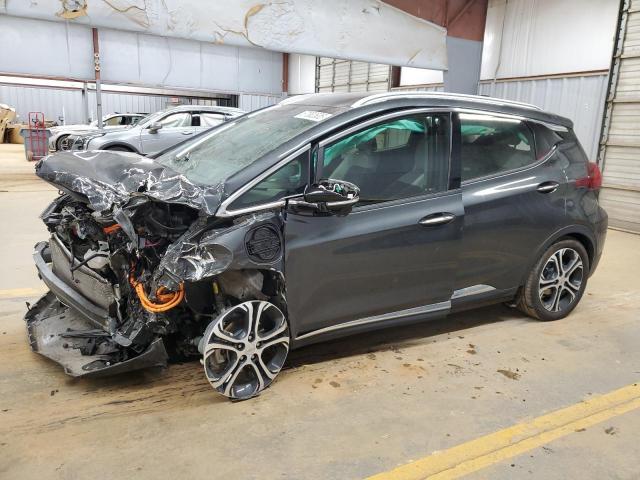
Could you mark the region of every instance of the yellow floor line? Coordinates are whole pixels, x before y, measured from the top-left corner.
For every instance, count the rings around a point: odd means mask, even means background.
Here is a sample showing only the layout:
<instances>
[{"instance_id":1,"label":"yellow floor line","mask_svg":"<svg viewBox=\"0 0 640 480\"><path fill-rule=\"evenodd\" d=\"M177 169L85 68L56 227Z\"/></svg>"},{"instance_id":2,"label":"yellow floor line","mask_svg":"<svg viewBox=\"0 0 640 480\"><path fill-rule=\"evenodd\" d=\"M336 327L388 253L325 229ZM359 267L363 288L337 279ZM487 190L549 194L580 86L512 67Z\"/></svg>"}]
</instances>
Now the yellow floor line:
<instances>
[{"instance_id":1,"label":"yellow floor line","mask_svg":"<svg viewBox=\"0 0 640 480\"><path fill-rule=\"evenodd\" d=\"M609 393L589 399L560 410L518 424L431 455L389 471L372 476L367 480L412 480L433 479L442 480L455 479L516 456L562 437L633 410L640 408L640 384L633 384Z\"/></svg>"},{"instance_id":2,"label":"yellow floor line","mask_svg":"<svg viewBox=\"0 0 640 480\"><path fill-rule=\"evenodd\" d=\"M15 289L10 289L0 290L0 299L21 298L40 296L46 291L42 289L26 288L17 288Z\"/></svg>"}]
</instances>

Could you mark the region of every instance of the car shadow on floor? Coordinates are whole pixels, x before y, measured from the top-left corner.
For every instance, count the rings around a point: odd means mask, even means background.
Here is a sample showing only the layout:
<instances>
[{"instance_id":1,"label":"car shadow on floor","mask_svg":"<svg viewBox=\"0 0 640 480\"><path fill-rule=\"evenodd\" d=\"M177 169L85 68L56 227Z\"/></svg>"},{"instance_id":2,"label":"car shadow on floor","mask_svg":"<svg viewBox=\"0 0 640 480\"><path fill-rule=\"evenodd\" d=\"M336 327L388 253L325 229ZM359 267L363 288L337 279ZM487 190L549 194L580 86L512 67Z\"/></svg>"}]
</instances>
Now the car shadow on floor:
<instances>
[{"instance_id":1,"label":"car shadow on floor","mask_svg":"<svg viewBox=\"0 0 640 480\"><path fill-rule=\"evenodd\" d=\"M441 319L424 321L398 327L391 327L370 332L357 334L340 339L310 345L294 350L290 353L284 368L295 368L307 364L311 364L359 355L419 345L432 342L431 337L448 333L460 333L467 329L483 325L501 322L507 320L533 321L517 310L503 305L490 306L453 314Z\"/></svg>"},{"instance_id":2,"label":"car shadow on floor","mask_svg":"<svg viewBox=\"0 0 640 480\"><path fill-rule=\"evenodd\" d=\"M307 346L291 351L283 370L293 369L306 365L316 364L361 355L428 344L434 341L432 337L448 333L462 335L465 330L483 325L496 324L506 320L527 322L532 321L518 311L503 305L495 305L450 315L442 319L425 321L403 326L383 329ZM153 387L175 389L178 383L181 391L186 389L193 394L208 393L210 389L198 360L171 363L168 368L155 368L125 373L116 376L100 378L66 378L65 385L79 387L87 394L102 392L122 393L135 392ZM127 397L119 401L127 402L131 400Z\"/></svg>"}]
</instances>

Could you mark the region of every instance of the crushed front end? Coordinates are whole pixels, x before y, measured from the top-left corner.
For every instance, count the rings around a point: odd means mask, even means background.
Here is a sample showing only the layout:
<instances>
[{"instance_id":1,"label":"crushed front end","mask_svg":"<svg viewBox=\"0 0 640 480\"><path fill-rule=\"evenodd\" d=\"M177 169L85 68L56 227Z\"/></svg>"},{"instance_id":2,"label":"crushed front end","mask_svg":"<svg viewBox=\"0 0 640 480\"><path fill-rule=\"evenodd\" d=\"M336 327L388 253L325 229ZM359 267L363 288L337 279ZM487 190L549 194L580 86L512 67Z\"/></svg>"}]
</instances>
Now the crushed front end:
<instances>
[{"instance_id":1,"label":"crushed front end","mask_svg":"<svg viewBox=\"0 0 640 480\"><path fill-rule=\"evenodd\" d=\"M281 224L278 215L273 213L236 219L220 219L210 214L216 203L204 193L198 198L196 187L185 184L184 178L173 178L146 159L138 161L138 168L121 168L121 177L99 178L87 175L101 159L77 156L77 165L71 169L61 153L47 159L38 166L37 174L62 189L62 194L40 215L50 234L49 240L36 244L33 255L38 274L50 290L25 314L30 344L33 350L57 362L72 376L107 375L156 366L165 366L170 358L183 359L200 356L199 344L208 325L224 310L248 298L278 298L280 290Z\"/></svg>"}]
</instances>

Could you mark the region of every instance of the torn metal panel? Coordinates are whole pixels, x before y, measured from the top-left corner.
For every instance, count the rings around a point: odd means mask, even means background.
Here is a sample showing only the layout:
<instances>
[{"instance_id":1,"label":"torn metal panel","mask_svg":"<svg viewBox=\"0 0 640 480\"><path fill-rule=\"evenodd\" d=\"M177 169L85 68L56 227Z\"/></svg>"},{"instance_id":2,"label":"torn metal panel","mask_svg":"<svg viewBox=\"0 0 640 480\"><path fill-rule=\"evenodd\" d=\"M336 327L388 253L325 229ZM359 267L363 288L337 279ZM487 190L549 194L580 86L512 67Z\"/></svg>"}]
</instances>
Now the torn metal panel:
<instances>
[{"instance_id":1,"label":"torn metal panel","mask_svg":"<svg viewBox=\"0 0 640 480\"><path fill-rule=\"evenodd\" d=\"M70 20L92 26L149 33L161 36L181 38L239 46L261 47L270 50L351 59L370 62L435 69L446 69L446 29L427 21L410 15L378 0L328 0L321 2L310 0L271 1L262 3L251 0L237 0L233 2L204 2L197 0L40 0L36 2L10 2L6 7L7 13L11 15L49 20Z\"/></svg>"},{"instance_id":2,"label":"torn metal panel","mask_svg":"<svg viewBox=\"0 0 640 480\"><path fill-rule=\"evenodd\" d=\"M202 233L203 227L197 222L177 241L168 247L158 267L159 276L166 272L183 281L195 282L218 274L226 270L266 268L283 272L283 241L281 236L282 224L281 213L267 212L244 217L230 227L209 230Z\"/></svg>"},{"instance_id":3,"label":"torn metal panel","mask_svg":"<svg viewBox=\"0 0 640 480\"><path fill-rule=\"evenodd\" d=\"M145 158L135 154L126 154L103 151L86 151L82 152L61 152L36 165L36 175L55 185L86 197L92 209L98 212L107 211L115 207L121 207L130 201L132 197L141 196L164 202L183 204L202 211L209 215L214 214L220 204L224 189L223 185L201 186L190 182L186 177L175 172L149 158Z\"/></svg>"},{"instance_id":4,"label":"torn metal panel","mask_svg":"<svg viewBox=\"0 0 640 480\"><path fill-rule=\"evenodd\" d=\"M166 366L168 357L162 339L158 338L149 344L147 348L137 356L123 357L121 351L106 332L97 329L75 310L60 303L53 293L49 292L33 305L25 316L29 341L32 350L62 365L67 374L75 377L86 376L94 377L112 375L145 368Z\"/></svg>"}]
</instances>

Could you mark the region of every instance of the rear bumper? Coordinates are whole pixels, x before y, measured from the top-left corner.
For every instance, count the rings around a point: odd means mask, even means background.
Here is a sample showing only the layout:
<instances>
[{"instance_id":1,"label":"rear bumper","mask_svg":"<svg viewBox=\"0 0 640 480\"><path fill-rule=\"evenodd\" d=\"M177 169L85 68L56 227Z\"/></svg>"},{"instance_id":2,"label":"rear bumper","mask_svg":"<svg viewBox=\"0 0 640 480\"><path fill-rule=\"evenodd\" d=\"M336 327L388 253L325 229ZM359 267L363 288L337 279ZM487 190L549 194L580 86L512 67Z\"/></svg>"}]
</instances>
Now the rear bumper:
<instances>
[{"instance_id":1,"label":"rear bumper","mask_svg":"<svg viewBox=\"0 0 640 480\"><path fill-rule=\"evenodd\" d=\"M595 224L595 232L596 242L593 258L590 267L590 276L596 270L602 255L606 238L608 225L608 215L605 210L599 207L599 220Z\"/></svg>"}]
</instances>

